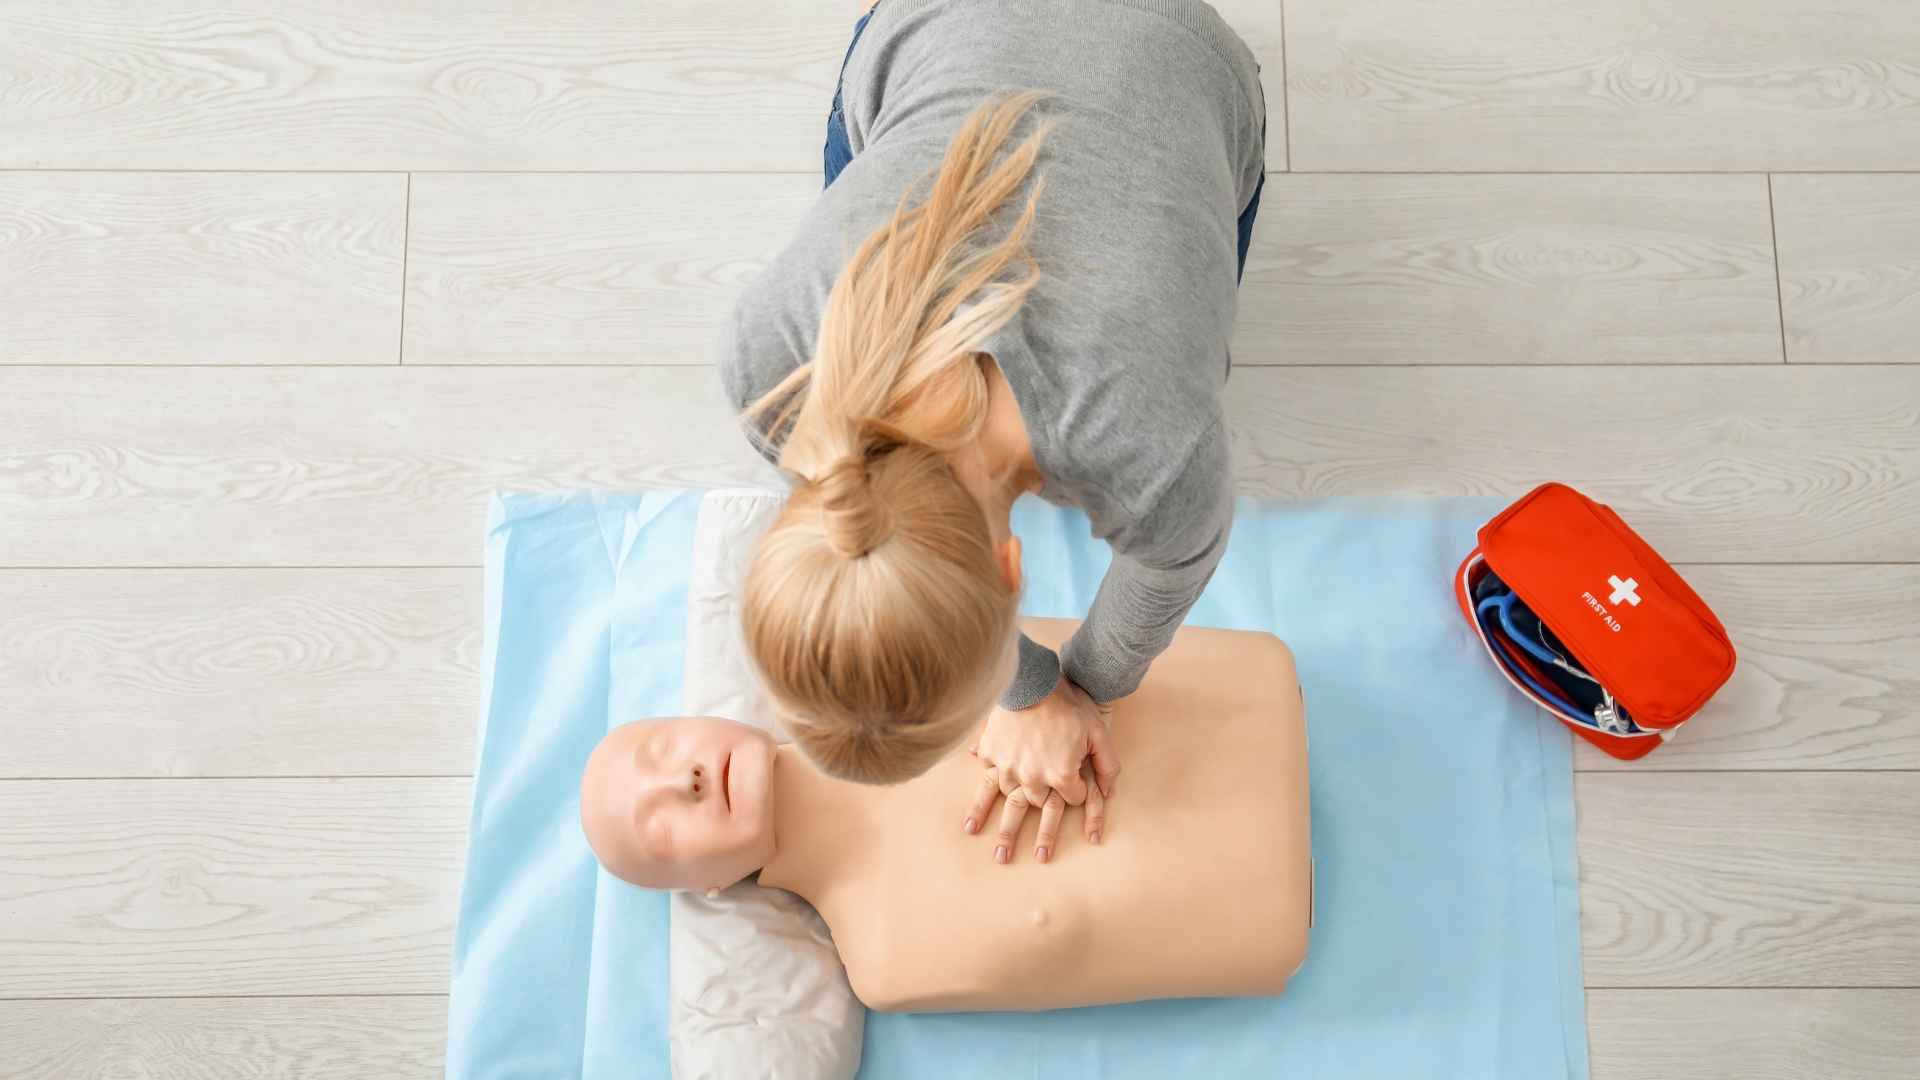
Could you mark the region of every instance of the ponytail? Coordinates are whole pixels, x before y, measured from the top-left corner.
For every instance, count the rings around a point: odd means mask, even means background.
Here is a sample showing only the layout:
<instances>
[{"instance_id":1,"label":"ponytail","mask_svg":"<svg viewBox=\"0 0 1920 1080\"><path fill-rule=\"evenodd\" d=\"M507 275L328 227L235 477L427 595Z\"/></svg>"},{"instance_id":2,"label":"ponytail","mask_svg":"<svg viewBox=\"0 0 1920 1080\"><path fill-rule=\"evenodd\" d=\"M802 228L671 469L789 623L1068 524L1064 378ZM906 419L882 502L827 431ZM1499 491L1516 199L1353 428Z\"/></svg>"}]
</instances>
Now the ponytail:
<instances>
[{"instance_id":1,"label":"ponytail","mask_svg":"<svg viewBox=\"0 0 1920 1080\"><path fill-rule=\"evenodd\" d=\"M903 193L890 220L863 239L829 294L812 358L748 408L744 417L781 446L780 466L798 479L791 499L756 551L742 602L748 652L802 749L830 774L882 784L916 777L959 741L999 692L1013 641L1016 598L1003 580L990 523L947 459L975 441L987 422L988 386L978 355L986 340L1014 317L1039 278L1027 246L1044 180L1036 177L1021 212L996 241L985 240L995 215L1031 175L1050 124L1043 121L1009 150L1011 133L1045 93L1029 91L988 101L972 111L950 142L925 200L910 206L914 187Z\"/></svg>"}]
</instances>

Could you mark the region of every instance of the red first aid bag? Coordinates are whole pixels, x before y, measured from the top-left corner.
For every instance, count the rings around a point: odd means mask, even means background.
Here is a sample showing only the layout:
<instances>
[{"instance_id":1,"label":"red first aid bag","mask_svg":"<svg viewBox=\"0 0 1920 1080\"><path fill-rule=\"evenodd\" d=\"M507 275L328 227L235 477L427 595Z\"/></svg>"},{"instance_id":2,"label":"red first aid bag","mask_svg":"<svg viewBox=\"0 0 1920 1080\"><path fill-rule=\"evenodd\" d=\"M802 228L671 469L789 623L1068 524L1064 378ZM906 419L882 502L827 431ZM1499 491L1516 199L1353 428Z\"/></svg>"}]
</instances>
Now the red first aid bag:
<instances>
[{"instance_id":1,"label":"red first aid bag","mask_svg":"<svg viewBox=\"0 0 1920 1080\"><path fill-rule=\"evenodd\" d=\"M1656 552L1610 509L1563 485L1549 482L1531 492L1484 525L1456 577L1455 590L1460 606L1498 668L1520 690L1581 736L1617 758L1637 760L1671 737L1730 677L1737 659L1726 630L1705 603Z\"/></svg>"}]
</instances>

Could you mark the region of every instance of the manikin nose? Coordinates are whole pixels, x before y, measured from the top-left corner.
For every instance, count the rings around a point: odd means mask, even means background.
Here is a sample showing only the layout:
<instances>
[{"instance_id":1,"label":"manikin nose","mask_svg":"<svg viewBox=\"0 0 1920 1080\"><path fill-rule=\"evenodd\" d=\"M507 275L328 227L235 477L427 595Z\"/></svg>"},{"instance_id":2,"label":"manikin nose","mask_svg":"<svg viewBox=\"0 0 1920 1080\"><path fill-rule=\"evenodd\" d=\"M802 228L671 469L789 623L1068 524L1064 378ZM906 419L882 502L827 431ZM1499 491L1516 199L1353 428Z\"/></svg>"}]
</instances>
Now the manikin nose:
<instances>
[{"instance_id":1,"label":"manikin nose","mask_svg":"<svg viewBox=\"0 0 1920 1080\"><path fill-rule=\"evenodd\" d=\"M710 787L710 778L702 766L694 765L691 769L688 778L688 789L692 798L699 799Z\"/></svg>"}]
</instances>

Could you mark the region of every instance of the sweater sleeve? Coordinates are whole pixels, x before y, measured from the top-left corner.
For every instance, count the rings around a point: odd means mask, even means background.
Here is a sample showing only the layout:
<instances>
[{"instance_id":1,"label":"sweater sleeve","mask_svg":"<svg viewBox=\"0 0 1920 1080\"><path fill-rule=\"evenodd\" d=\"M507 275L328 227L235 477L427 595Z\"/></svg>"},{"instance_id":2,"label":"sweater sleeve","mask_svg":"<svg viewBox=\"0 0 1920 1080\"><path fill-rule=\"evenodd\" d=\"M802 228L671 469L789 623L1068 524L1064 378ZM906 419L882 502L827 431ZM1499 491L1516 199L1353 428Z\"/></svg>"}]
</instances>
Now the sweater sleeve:
<instances>
[{"instance_id":1,"label":"sweater sleeve","mask_svg":"<svg viewBox=\"0 0 1920 1080\"><path fill-rule=\"evenodd\" d=\"M1044 699L1056 686L1061 670L1060 660L1054 651L1037 643L1022 632L1019 642L1018 669L1013 681L999 699L1002 707L1011 710L1025 709Z\"/></svg>"},{"instance_id":2,"label":"sweater sleeve","mask_svg":"<svg viewBox=\"0 0 1920 1080\"><path fill-rule=\"evenodd\" d=\"M781 370L790 370L795 363L780 335L765 324L770 321L759 317L753 294L749 292L739 299L723 320L716 344L716 369L725 399L733 408L744 435L759 454L771 464L778 465L779 451L765 425L752 422L743 415L745 409L782 377Z\"/></svg>"},{"instance_id":3,"label":"sweater sleeve","mask_svg":"<svg viewBox=\"0 0 1920 1080\"><path fill-rule=\"evenodd\" d=\"M741 414L763 395L773 390L811 356L813 330L809 314L815 303L822 303L831 283L807 272L804 262L796 268L791 251L778 255L769 267L744 287L724 317L715 340L715 366L725 399L734 408L744 435L765 461L777 466L784 432L771 432L767 423L752 423Z\"/></svg>"},{"instance_id":4,"label":"sweater sleeve","mask_svg":"<svg viewBox=\"0 0 1920 1080\"><path fill-rule=\"evenodd\" d=\"M1182 471L1145 517L1113 537L1114 558L1082 625L1061 650L1061 667L1068 678L1102 704L1133 693L1151 664L1165 648L1208 583L1228 544L1233 513L1232 469L1224 426L1219 423L1195 445Z\"/></svg>"}]
</instances>

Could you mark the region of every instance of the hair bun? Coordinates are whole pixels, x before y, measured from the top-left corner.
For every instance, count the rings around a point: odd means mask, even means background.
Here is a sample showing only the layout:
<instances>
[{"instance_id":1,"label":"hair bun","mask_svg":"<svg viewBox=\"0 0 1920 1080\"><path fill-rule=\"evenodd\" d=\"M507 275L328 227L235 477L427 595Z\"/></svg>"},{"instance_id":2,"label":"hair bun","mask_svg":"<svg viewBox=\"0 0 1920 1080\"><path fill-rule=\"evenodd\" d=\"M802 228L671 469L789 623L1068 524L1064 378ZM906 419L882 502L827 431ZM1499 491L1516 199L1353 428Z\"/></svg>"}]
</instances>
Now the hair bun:
<instances>
[{"instance_id":1,"label":"hair bun","mask_svg":"<svg viewBox=\"0 0 1920 1080\"><path fill-rule=\"evenodd\" d=\"M891 537L895 531L894 513L875 491L870 472L871 460L867 452L843 456L814 481L820 488L826 539L838 553L848 558L864 557Z\"/></svg>"}]
</instances>

